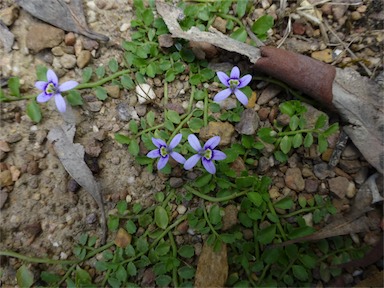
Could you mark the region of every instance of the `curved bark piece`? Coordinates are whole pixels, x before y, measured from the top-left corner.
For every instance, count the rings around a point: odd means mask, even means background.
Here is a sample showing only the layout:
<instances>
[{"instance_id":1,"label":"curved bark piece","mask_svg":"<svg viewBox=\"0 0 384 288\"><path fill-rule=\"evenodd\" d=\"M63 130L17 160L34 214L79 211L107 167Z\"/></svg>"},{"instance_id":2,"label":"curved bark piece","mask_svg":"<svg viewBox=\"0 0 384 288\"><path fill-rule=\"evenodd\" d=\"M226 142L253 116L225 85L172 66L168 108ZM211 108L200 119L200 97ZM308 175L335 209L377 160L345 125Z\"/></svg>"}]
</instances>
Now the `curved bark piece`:
<instances>
[{"instance_id":1,"label":"curved bark piece","mask_svg":"<svg viewBox=\"0 0 384 288\"><path fill-rule=\"evenodd\" d=\"M85 18L81 0L71 0L68 5L65 0L16 0L16 3L22 7L25 10L35 17L54 26L67 31L75 32L96 40L107 42L109 39L107 36L91 31L88 26Z\"/></svg>"},{"instance_id":2,"label":"curved bark piece","mask_svg":"<svg viewBox=\"0 0 384 288\"><path fill-rule=\"evenodd\" d=\"M262 57L255 63L254 68L271 76L278 79L299 90L331 108L332 106L332 86L336 73L336 69L332 66L306 56L273 47L266 46L260 48Z\"/></svg>"}]
</instances>

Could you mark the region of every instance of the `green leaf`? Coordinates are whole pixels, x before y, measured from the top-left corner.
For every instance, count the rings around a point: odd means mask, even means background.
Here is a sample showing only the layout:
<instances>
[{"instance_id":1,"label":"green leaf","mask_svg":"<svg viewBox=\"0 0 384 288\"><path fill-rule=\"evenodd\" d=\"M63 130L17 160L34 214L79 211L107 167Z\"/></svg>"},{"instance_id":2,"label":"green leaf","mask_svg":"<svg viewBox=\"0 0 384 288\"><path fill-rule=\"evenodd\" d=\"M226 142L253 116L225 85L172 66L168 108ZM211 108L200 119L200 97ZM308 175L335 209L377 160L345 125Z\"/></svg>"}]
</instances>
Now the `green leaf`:
<instances>
[{"instance_id":1,"label":"green leaf","mask_svg":"<svg viewBox=\"0 0 384 288\"><path fill-rule=\"evenodd\" d=\"M297 238L306 236L311 234L315 232L317 230L312 227L306 226L302 227L299 227L292 230L288 235L289 239L295 239Z\"/></svg>"},{"instance_id":2,"label":"green leaf","mask_svg":"<svg viewBox=\"0 0 384 288\"><path fill-rule=\"evenodd\" d=\"M137 156L139 153L140 149L138 143L136 139L132 139L129 144L128 149L129 153L133 155L133 156Z\"/></svg>"},{"instance_id":3,"label":"green leaf","mask_svg":"<svg viewBox=\"0 0 384 288\"><path fill-rule=\"evenodd\" d=\"M96 70L95 72L98 78L103 78L105 74L105 70L104 66L99 66Z\"/></svg>"},{"instance_id":4,"label":"green leaf","mask_svg":"<svg viewBox=\"0 0 384 288\"><path fill-rule=\"evenodd\" d=\"M317 259L315 257L308 255L300 255L299 259L303 264L306 268L311 269L315 268L317 265Z\"/></svg>"},{"instance_id":5,"label":"green leaf","mask_svg":"<svg viewBox=\"0 0 384 288\"><path fill-rule=\"evenodd\" d=\"M72 91L69 91L67 96L66 97L66 98L68 102L71 106L78 106L83 105L83 100L80 93L79 92L75 90L70 90Z\"/></svg>"},{"instance_id":6,"label":"green leaf","mask_svg":"<svg viewBox=\"0 0 384 288\"><path fill-rule=\"evenodd\" d=\"M331 276L330 274L330 270L327 264L323 262L321 262L320 265L320 276L321 280L325 282L326 283L330 280Z\"/></svg>"},{"instance_id":7,"label":"green leaf","mask_svg":"<svg viewBox=\"0 0 384 288\"><path fill-rule=\"evenodd\" d=\"M255 21L251 28L251 29L257 36L261 37L261 38L267 34L268 30L272 28L274 24L274 20L272 16L268 15L264 15Z\"/></svg>"},{"instance_id":8,"label":"green leaf","mask_svg":"<svg viewBox=\"0 0 384 288\"><path fill-rule=\"evenodd\" d=\"M109 216L108 221L108 226L109 230L114 231L116 231L119 225L119 218L115 217L117 216Z\"/></svg>"},{"instance_id":9,"label":"green leaf","mask_svg":"<svg viewBox=\"0 0 384 288\"><path fill-rule=\"evenodd\" d=\"M121 201L119 201L116 206L117 210L118 210L119 214L124 214L124 213L127 209L127 202L123 200Z\"/></svg>"},{"instance_id":10,"label":"green leaf","mask_svg":"<svg viewBox=\"0 0 384 288\"><path fill-rule=\"evenodd\" d=\"M88 238L88 234L84 233L85 234L81 234L79 240L79 244L83 245L84 246L87 242Z\"/></svg>"},{"instance_id":11,"label":"green leaf","mask_svg":"<svg viewBox=\"0 0 384 288\"><path fill-rule=\"evenodd\" d=\"M258 241L262 244L270 244L274 238L276 234L276 226L277 225L273 224L259 231L259 233L257 236Z\"/></svg>"},{"instance_id":12,"label":"green leaf","mask_svg":"<svg viewBox=\"0 0 384 288\"><path fill-rule=\"evenodd\" d=\"M291 131L295 131L298 128L299 124L299 119L297 115L292 115L294 116L290 117L289 128L290 126Z\"/></svg>"},{"instance_id":13,"label":"green leaf","mask_svg":"<svg viewBox=\"0 0 384 288\"><path fill-rule=\"evenodd\" d=\"M38 65L37 64L36 72L37 80L42 81L47 81L47 75L46 77L48 69L46 66Z\"/></svg>"},{"instance_id":14,"label":"green leaf","mask_svg":"<svg viewBox=\"0 0 384 288\"><path fill-rule=\"evenodd\" d=\"M42 117L41 111L40 107L35 100L30 100L32 101L29 101L26 108L26 112L27 114L33 122L38 123L41 121Z\"/></svg>"},{"instance_id":15,"label":"green leaf","mask_svg":"<svg viewBox=\"0 0 384 288\"><path fill-rule=\"evenodd\" d=\"M248 3L249 0L240 0L242 1L237 1L236 6L236 13L238 17L239 18L241 19L245 14Z\"/></svg>"},{"instance_id":16,"label":"green leaf","mask_svg":"<svg viewBox=\"0 0 384 288\"><path fill-rule=\"evenodd\" d=\"M261 207L259 206L263 203L263 199L260 193L254 192L250 192L246 194L248 195L247 196L252 202L256 207Z\"/></svg>"},{"instance_id":17,"label":"green leaf","mask_svg":"<svg viewBox=\"0 0 384 288\"><path fill-rule=\"evenodd\" d=\"M245 42L247 38L247 33L245 29L246 28L240 27L242 28L239 28L230 35L230 37L240 42Z\"/></svg>"},{"instance_id":18,"label":"green leaf","mask_svg":"<svg viewBox=\"0 0 384 288\"><path fill-rule=\"evenodd\" d=\"M129 129L133 134L137 134L138 132L138 125L135 120L131 119L133 120L130 120L129 125Z\"/></svg>"},{"instance_id":19,"label":"green leaf","mask_svg":"<svg viewBox=\"0 0 384 288\"><path fill-rule=\"evenodd\" d=\"M281 256L282 251L281 248L276 248L272 249L265 249L265 250L262 255L262 259L266 264L270 264L277 263L280 256L281 258Z\"/></svg>"},{"instance_id":20,"label":"green leaf","mask_svg":"<svg viewBox=\"0 0 384 288\"><path fill-rule=\"evenodd\" d=\"M171 69L167 71L165 75L165 79L167 82L171 82L174 81L175 77L175 74L173 69Z\"/></svg>"},{"instance_id":21,"label":"green leaf","mask_svg":"<svg viewBox=\"0 0 384 288\"><path fill-rule=\"evenodd\" d=\"M8 85L10 92L10 94L11 96L20 97L20 79L17 77L12 77L8 79Z\"/></svg>"},{"instance_id":22,"label":"green leaf","mask_svg":"<svg viewBox=\"0 0 384 288\"><path fill-rule=\"evenodd\" d=\"M297 133L299 134L294 135L292 139L292 144L293 148L297 148L301 146L303 142L303 137L301 133Z\"/></svg>"},{"instance_id":23,"label":"green leaf","mask_svg":"<svg viewBox=\"0 0 384 288\"><path fill-rule=\"evenodd\" d=\"M51 273L44 271L42 271L40 275L41 279L45 282L49 284L51 284L59 282L61 280L61 276L60 276L56 274ZM22 287L21 285L20 287Z\"/></svg>"},{"instance_id":24,"label":"green leaf","mask_svg":"<svg viewBox=\"0 0 384 288\"><path fill-rule=\"evenodd\" d=\"M131 276L136 276L137 274L137 269L134 263L133 262L129 262L127 266L127 271L130 277Z\"/></svg>"},{"instance_id":25,"label":"green leaf","mask_svg":"<svg viewBox=\"0 0 384 288\"><path fill-rule=\"evenodd\" d=\"M307 202L306 198L304 196L300 195L298 199L298 202L301 208L304 208L306 206Z\"/></svg>"},{"instance_id":26,"label":"green leaf","mask_svg":"<svg viewBox=\"0 0 384 288\"><path fill-rule=\"evenodd\" d=\"M23 265L17 270L16 275L16 277L17 283L19 287L25 287L27 288L32 286L34 282L34 277L32 272L24 265Z\"/></svg>"},{"instance_id":27,"label":"green leaf","mask_svg":"<svg viewBox=\"0 0 384 288\"><path fill-rule=\"evenodd\" d=\"M288 159L288 156L281 151L275 151L274 154L275 159L281 163L285 163Z\"/></svg>"},{"instance_id":28,"label":"green leaf","mask_svg":"<svg viewBox=\"0 0 384 288\"><path fill-rule=\"evenodd\" d=\"M82 83L86 83L90 81L93 71L91 67L87 67L82 70Z\"/></svg>"},{"instance_id":29,"label":"green leaf","mask_svg":"<svg viewBox=\"0 0 384 288\"><path fill-rule=\"evenodd\" d=\"M178 253L181 257L188 258L190 258L194 256L195 252L194 247L191 245L184 245L179 248Z\"/></svg>"},{"instance_id":30,"label":"green leaf","mask_svg":"<svg viewBox=\"0 0 384 288\"><path fill-rule=\"evenodd\" d=\"M132 220L128 220L125 225L125 227L127 231L129 234L133 234L136 233L137 229L136 225L135 224Z\"/></svg>"},{"instance_id":31,"label":"green leaf","mask_svg":"<svg viewBox=\"0 0 384 288\"><path fill-rule=\"evenodd\" d=\"M315 129L320 129L324 127L326 125L328 118L325 114L321 114L316 121L315 125Z\"/></svg>"},{"instance_id":32,"label":"green leaf","mask_svg":"<svg viewBox=\"0 0 384 288\"><path fill-rule=\"evenodd\" d=\"M257 179L255 177L251 176L248 176L244 177L237 177L235 181L238 189L242 189L246 188L251 187L256 183L257 183Z\"/></svg>"},{"instance_id":33,"label":"green leaf","mask_svg":"<svg viewBox=\"0 0 384 288\"><path fill-rule=\"evenodd\" d=\"M308 279L308 274L306 270L303 266L297 265L293 265L292 267L292 271L294 276L301 281L307 281Z\"/></svg>"},{"instance_id":34,"label":"green leaf","mask_svg":"<svg viewBox=\"0 0 384 288\"><path fill-rule=\"evenodd\" d=\"M108 63L109 68L113 74L114 73L117 72L119 67L117 60L115 58L111 58Z\"/></svg>"},{"instance_id":35,"label":"green leaf","mask_svg":"<svg viewBox=\"0 0 384 288\"><path fill-rule=\"evenodd\" d=\"M321 153L325 152L328 146L328 144L327 140L324 136L320 134L318 137L318 149L319 153Z\"/></svg>"},{"instance_id":36,"label":"green leaf","mask_svg":"<svg viewBox=\"0 0 384 288\"><path fill-rule=\"evenodd\" d=\"M156 75L157 68L155 64L154 63L150 63L147 67L146 69L146 73L149 77L154 78Z\"/></svg>"},{"instance_id":37,"label":"green leaf","mask_svg":"<svg viewBox=\"0 0 384 288\"><path fill-rule=\"evenodd\" d=\"M153 111L149 111L151 112L148 112L146 116L147 122L150 127L154 126L155 122L155 115Z\"/></svg>"},{"instance_id":38,"label":"green leaf","mask_svg":"<svg viewBox=\"0 0 384 288\"><path fill-rule=\"evenodd\" d=\"M179 124L181 120L180 121L180 116L176 111L172 110L168 110L166 113L166 117L173 123L175 124Z\"/></svg>"},{"instance_id":39,"label":"green leaf","mask_svg":"<svg viewBox=\"0 0 384 288\"><path fill-rule=\"evenodd\" d=\"M292 260L297 258L298 256L298 249L297 245L293 244L286 246L285 251L289 259L292 261Z\"/></svg>"},{"instance_id":40,"label":"green leaf","mask_svg":"<svg viewBox=\"0 0 384 288\"><path fill-rule=\"evenodd\" d=\"M281 113L286 114L290 116L293 116L295 112L295 107L294 102L290 101L285 101L287 102L284 102L279 105L279 110L280 108Z\"/></svg>"},{"instance_id":41,"label":"green leaf","mask_svg":"<svg viewBox=\"0 0 384 288\"><path fill-rule=\"evenodd\" d=\"M309 148L313 143L313 137L312 133L308 132L310 133L307 133L304 139L304 147Z\"/></svg>"},{"instance_id":42,"label":"green leaf","mask_svg":"<svg viewBox=\"0 0 384 288\"><path fill-rule=\"evenodd\" d=\"M191 49L182 48L184 49L180 50L180 54L183 60L189 63L193 62L195 60L195 56Z\"/></svg>"},{"instance_id":43,"label":"green leaf","mask_svg":"<svg viewBox=\"0 0 384 288\"><path fill-rule=\"evenodd\" d=\"M191 85L197 85L201 83L202 82L202 78L201 75L197 74L193 75L192 77L190 77L189 81Z\"/></svg>"},{"instance_id":44,"label":"green leaf","mask_svg":"<svg viewBox=\"0 0 384 288\"><path fill-rule=\"evenodd\" d=\"M280 148L281 150L284 154L288 154L290 152L292 145L292 138L287 135L285 135L281 140L280 144Z\"/></svg>"},{"instance_id":45,"label":"green leaf","mask_svg":"<svg viewBox=\"0 0 384 288\"><path fill-rule=\"evenodd\" d=\"M131 140L128 136L122 134L116 133L114 135L115 140L119 143L122 144L129 144Z\"/></svg>"},{"instance_id":46,"label":"green leaf","mask_svg":"<svg viewBox=\"0 0 384 288\"><path fill-rule=\"evenodd\" d=\"M95 94L98 99L102 101L108 98L107 93L105 89L99 86L95 88Z\"/></svg>"},{"instance_id":47,"label":"green leaf","mask_svg":"<svg viewBox=\"0 0 384 288\"><path fill-rule=\"evenodd\" d=\"M294 203L292 199L288 197L286 197L273 204L275 208L284 209L291 209L293 207Z\"/></svg>"},{"instance_id":48,"label":"green leaf","mask_svg":"<svg viewBox=\"0 0 384 288\"><path fill-rule=\"evenodd\" d=\"M170 276L166 275L158 275L160 276L156 277L156 281L155 279L157 285L161 287L168 287L172 280L172 278Z\"/></svg>"},{"instance_id":49,"label":"green leaf","mask_svg":"<svg viewBox=\"0 0 384 288\"><path fill-rule=\"evenodd\" d=\"M209 219L211 223L211 224L215 225L219 223L220 223L222 217L221 216L220 211L220 207L217 205L212 205L209 212Z\"/></svg>"},{"instance_id":50,"label":"green leaf","mask_svg":"<svg viewBox=\"0 0 384 288\"><path fill-rule=\"evenodd\" d=\"M168 215L165 209L161 206L157 206L155 209L155 221L157 226L162 229L166 229L168 225L169 221Z\"/></svg>"},{"instance_id":51,"label":"green leaf","mask_svg":"<svg viewBox=\"0 0 384 288\"><path fill-rule=\"evenodd\" d=\"M203 119L199 118L191 118L187 123L189 127L193 133L198 133L203 126L204 126L204 122Z\"/></svg>"},{"instance_id":52,"label":"green leaf","mask_svg":"<svg viewBox=\"0 0 384 288\"><path fill-rule=\"evenodd\" d=\"M123 283L127 280L127 276L128 276L126 271L124 267L121 265L119 265L115 273L116 278L121 282L123 282Z\"/></svg>"},{"instance_id":53,"label":"green leaf","mask_svg":"<svg viewBox=\"0 0 384 288\"><path fill-rule=\"evenodd\" d=\"M143 13L142 14L142 19L144 22L145 26L150 26L154 20L154 16L152 10L150 9L145 9Z\"/></svg>"},{"instance_id":54,"label":"green leaf","mask_svg":"<svg viewBox=\"0 0 384 288\"><path fill-rule=\"evenodd\" d=\"M194 186L198 188L200 188L206 186L210 182L212 178L212 174L207 173L197 178L193 183Z\"/></svg>"},{"instance_id":55,"label":"green leaf","mask_svg":"<svg viewBox=\"0 0 384 288\"><path fill-rule=\"evenodd\" d=\"M88 286L92 283L91 277L86 270L83 269L78 266L76 268L75 275L75 279L76 285L77 287L85 285L89 285Z\"/></svg>"},{"instance_id":56,"label":"green leaf","mask_svg":"<svg viewBox=\"0 0 384 288\"><path fill-rule=\"evenodd\" d=\"M187 266L183 266L178 269L178 275L183 279L192 279L194 277L195 273L195 268Z\"/></svg>"},{"instance_id":57,"label":"green leaf","mask_svg":"<svg viewBox=\"0 0 384 288\"><path fill-rule=\"evenodd\" d=\"M326 130L321 134L325 137L328 137L339 130L339 124L337 123L332 124L327 130Z\"/></svg>"},{"instance_id":58,"label":"green leaf","mask_svg":"<svg viewBox=\"0 0 384 288\"><path fill-rule=\"evenodd\" d=\"M130 77L127 75L122 75L121 78L121 84L122 84L124 88L129 90L134 88L135 86L134 82L132 81L131 77Z\"/></svg>"}]
</instances>

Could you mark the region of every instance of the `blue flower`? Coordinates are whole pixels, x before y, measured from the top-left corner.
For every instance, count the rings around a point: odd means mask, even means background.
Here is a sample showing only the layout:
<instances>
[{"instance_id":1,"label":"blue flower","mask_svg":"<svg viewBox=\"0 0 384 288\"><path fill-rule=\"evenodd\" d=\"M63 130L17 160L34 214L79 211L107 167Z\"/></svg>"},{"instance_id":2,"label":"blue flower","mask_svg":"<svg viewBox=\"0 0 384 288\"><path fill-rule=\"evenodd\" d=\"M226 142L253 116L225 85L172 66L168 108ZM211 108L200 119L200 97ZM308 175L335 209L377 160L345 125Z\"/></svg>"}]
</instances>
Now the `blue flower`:
<instances>
[{"instance_id":1,"label":"blue flower","mask_svg":"<svg viewBox=\"0 0 384 288\"><path fill-rule=\"evenodd\" d=\"M53 97L55 98L55 102L58 110L62 113L66 111L66 104L64 99L61 94L61 92L67 91L72 89L76 87L79 83L75 81L71 80L63 83L64 84L59 85L57 76L53 70L47 70L47 81L38 81L35 83L35 87L43 91L42 93L37 96L37 102L41 103L46 102Z\"/></svg>"},{"instance_id":2,"label":"blue flower","mask_svg":"<svg viewBox=\"0 0 384 288\"><path fill-rule=\"evenodd\" d=\"M226 154L218 150L213 150L219 143L221 139L218 135L211 138L207 141L202 148L198 138L194 134L188 135L188 141L191 146L197 153L189 158L184 164L184 169L188 170L192 169L197 163L201 159L203 165L206 170L211 174L215 174L216 170L215 166L213 162L215 160L223 160L226 158Z\"/></svg>"},{"instance_id":3,"label":"blue flower","mask_svg":"<svg viewBox=\"0 0 384 288\"><path fill-rule=\"evenodd\" d=\"M157 147L157 149L150 151L147 155L147 157L152 158L160 158L157 165L158 170L160 170L165 167L168 161L170 156L179 163L184 164L186 160L180 153L173 151L173 149L180 143L182 136L181 132L173 138L169 145L168 145L161 139L156 138L152 138L152 139L153 144Z\"/></svg>"},{"instance_id":4,"label":"blue flower","mask_svg":"<svg viewBox=\"0 0 384 288\"><path fill-rule=\"evenodd\" d=\"M228 88L222 91L215 95L214 101L219 102L225 99L234 93L237 99L245 106L248 104L248 99L246 95L241 91L239 89L247 86L252 79L252 75L248 74L240 78L240 69L236 66L232 68L229 78L224 72L217 71L217 75L220 81Z\"/></svg>"}]
</instances>

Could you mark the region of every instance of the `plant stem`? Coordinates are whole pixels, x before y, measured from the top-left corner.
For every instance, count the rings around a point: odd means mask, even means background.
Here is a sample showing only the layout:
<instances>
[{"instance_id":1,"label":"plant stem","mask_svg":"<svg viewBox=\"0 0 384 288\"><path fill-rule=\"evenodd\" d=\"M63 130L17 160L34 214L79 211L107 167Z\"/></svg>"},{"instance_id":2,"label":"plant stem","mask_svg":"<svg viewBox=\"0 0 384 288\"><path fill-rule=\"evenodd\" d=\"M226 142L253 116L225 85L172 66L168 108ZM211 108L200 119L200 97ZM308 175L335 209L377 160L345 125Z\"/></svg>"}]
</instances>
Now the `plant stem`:
<instances>
[{"instance_id":1,"label":"plant stem","mask_svg":"<svg viewBox=\"0 0 384 288\"><path fill-rule=\"evenodd\" d=\"M203 209L204 217L210 229L215 236L219 239L221 239L220 235L217 232L212 225L210 221L206 210L205 203L203 203Z\"/></svg>"},{"instance_id":2,"label":"plant stem","mask_svg":"<svg viewBox=\"0 0 384 288\"><path fill-rule=\"evenodd\" d=\"M220 16L222 18L229 20L231 20L237 23L240 27L244 28L244 26L242 22L237 18L233 16L226 14L219 13L218 16Z\"/></svg>"},{"instance_id":3,"label":"plant stem","mask_svg":"<svg viewBox=\"0 0 384 288\"><path fill-rule=\"evenodd\" d=\"M300 133L317 133L321 132L316 129L303 129L301 130L292 131L286 132L279 132L278 131L277 136L281 137L282 136L289 135L287 136L291 135L294 135Z\"/></svg>"},{"instance_id":4,"label":"plant stem","mask_svg":"<svg viewBox=\"0 0 384 288\"><path fill-rule=\"evenodd\" d=\"M204 115L203 113L204 126L207 127L208 125L208 93L205 93L204 102Z\"/></svg>"},{"instance_id":5,"label":"plant stem","mask_svg":"<svg viewBox=\"0 0 384 288\"><path fill-rule=\"evenodd\" d=\"M56 260L52 259L44 258L31 257L27 256L11 251L0 251L0 256L7 256L15 258L31 263L51 264L73 264L79 262L76 260Z\"/></svg>"},{"instance_id":6,"label":"plant stem","mask_svg":"<svg viewBox=\"0 0 384 288\"><path fill-rule=\"evenodd\" d=\"M320 207L315 206L313 207L309 207L300 209L288 214L282 215L279 217L286 218L287 218L295 216L299 214L313 211L319 208Z\"/></svg>"},{"instance_id":7,"label":"plant stem","mask_svg":"<svg viewBox=\"0 0 384 288\"><path fill-rule=\"evenodd\" d=\"M121 71L120 71L113 74L107 77L100 79L99 81L88 83L79 84L79 85L74 88L78 89L83 89L92 88L103 85L104 84L120 76L128 73L132 71L130 69L126 69Z\"/></svg>"},{"instance_id":8,"label":"plant stem","mask_svg":"<svg viewBox=\"0 0 384 288\"><path fill-rule=\"evenodd\" d=\"M258 280L258 285L259 283L258 287L264 278L271 265L272 264L267 264L264 269L259 279Z\"/></svg>"},{"instance_id":9,"label":"plant stem","mask_svg":"<svg viewBox=\"0 0 384 288\"><path fill-rule=\"evenodd\" d=\"M236 198L247 194L248 192L249 191L237 192L228 196L218 198L203 194L191 187L186 185L185 188L188 192L190 192L195 195L205 200L212 202L222 202L231 200Z\"/></svg>"},{"instance_id":10,"label":"plant stem","mask_svg":"<svg viewBox=\"0 0 384 288\"><path fill-rule=\"evenodd\" d=\"M175 241L172 233L169 230L168 234L168 238L169 237L172 249L172 255L176 260L177 256L177 249ZM173 267L172 271L172 275L173 285L175 287L179 287L179 285L178 280L176 267Z\"/></svg>"},{"instance_id":11,"label":"plant stem","mask_svg":"<svg viewBox=\"0 0 384 288\"><path fill-rule=\"evenodd\" d=\"M279 221L276 223L281 235L282 235L282 236L285 242L287 239L287 237L282 226L281 225L280 220L275 210L271 201L268 198L268 207L272 214L278 218L276 219L279 219Z\"/></svg>"}]
</instances>

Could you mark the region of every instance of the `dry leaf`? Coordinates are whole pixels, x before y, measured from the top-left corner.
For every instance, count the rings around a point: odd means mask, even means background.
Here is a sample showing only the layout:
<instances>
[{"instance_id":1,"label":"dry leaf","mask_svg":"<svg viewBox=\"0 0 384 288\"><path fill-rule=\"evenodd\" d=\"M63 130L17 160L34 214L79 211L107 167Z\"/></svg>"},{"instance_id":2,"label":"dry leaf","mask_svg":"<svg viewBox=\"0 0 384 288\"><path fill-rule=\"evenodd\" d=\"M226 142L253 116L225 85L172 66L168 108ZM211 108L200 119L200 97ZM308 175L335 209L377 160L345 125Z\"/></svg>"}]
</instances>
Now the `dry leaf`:
<instances>
[{"instance_id":1,"label":"dry leaf","mask_svg":"<svg viewBox=\"0 0 384 288\"><path fill-rule=\"evenodd\" d=\"M117 247L125 248L131 243L132 237L125 229L121 228L119 228L119 229L116 236L114 241Z\"/></svg>"},{"instance_id":2,"label":"dry leaf","mask_svg":"<svg viewBox=\"0 0 384 288\"><path fill-rule=\"evenodd\" d=\"M101 212L101 222L103 234L102 237L102 242L105 242L106 236L106 220L103 201L99 185L94 178L91 171L84 161L84 148L80 143L73 144L73 136L76 129L73 124L66 124L61 127L56 127L51 130L48 135L49 141L53 143L54 150L66 170L76 182L86 190L94 198L98 205Z\"/></svg>"},{"instance_id":3,"label":"dry leaf","mask_svg":"<svg viewBox=\"0 0 384 288\"><path fill-rule=\"evenodd\" d=\"M107 36L94 32L89 29L85 19L83 8L81 0L73 0L69 1L61 0L16 0L16 3L22 7L25 10L35 17L54 26L62 29L66 31L70 31L75 32L96 40L107 42L109 39Z\"/></svg>"}]
</instances>

